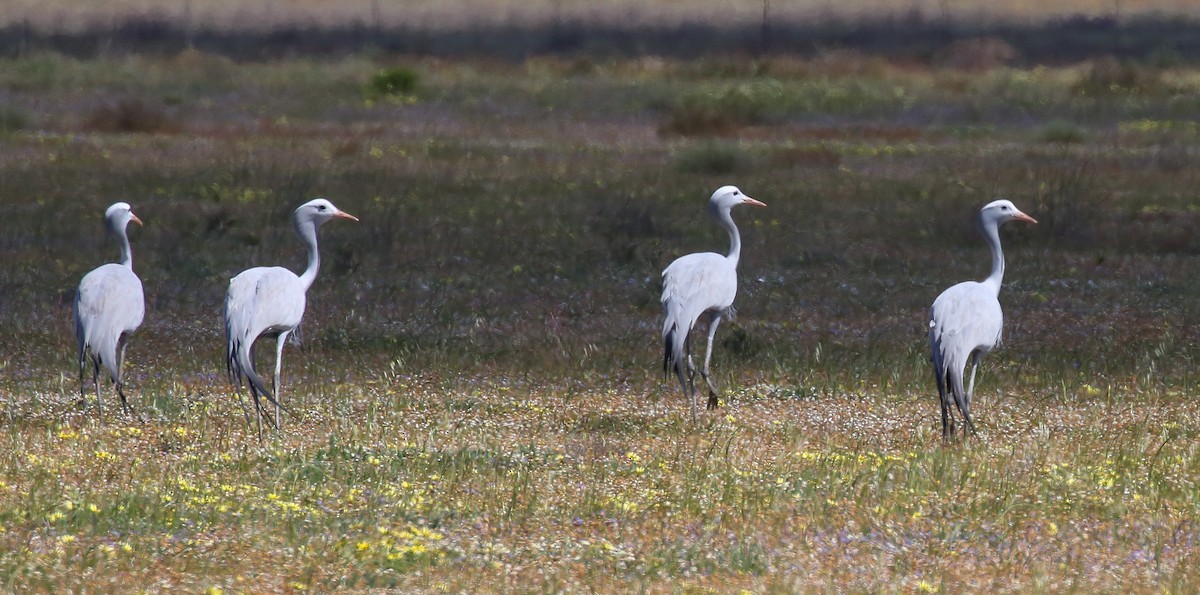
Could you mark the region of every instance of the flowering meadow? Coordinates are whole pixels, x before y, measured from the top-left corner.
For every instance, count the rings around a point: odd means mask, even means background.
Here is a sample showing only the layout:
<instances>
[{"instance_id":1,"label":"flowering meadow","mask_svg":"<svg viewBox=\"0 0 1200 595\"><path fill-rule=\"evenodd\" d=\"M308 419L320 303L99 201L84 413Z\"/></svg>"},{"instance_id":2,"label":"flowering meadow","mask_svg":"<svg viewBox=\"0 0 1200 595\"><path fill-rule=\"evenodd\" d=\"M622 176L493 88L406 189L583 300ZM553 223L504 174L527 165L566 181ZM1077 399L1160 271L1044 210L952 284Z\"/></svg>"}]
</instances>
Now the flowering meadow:
<instances>
[{"instance_id":1,"label":"flowering meadow","mask_svg":"<svg viewBox=\"0 0 1200 595\"><path fill-rule=\"evenodd\" d=\"M729 592L1194 591L1200 587L1200 416L1195 363L1200 349L1199 164L1200 72L1185 65L1155 67L1101 58L1071 65L945 69L834 50L805 58L440 60L366 55L241 62L191 49L178 55L73 57L48 51L0 60L0 424L0 591L331 592ZM283 354L283 427L259 442L224 371L220 305L230 277L249 266L304 264L288 215L312 196L325 196L360 219L321 229L322 272L311 290L300 340ZM768 206L734 213L743 235L737 319L720 327L713 364L723 406L692 423L677 383L661 373L659 274L679 254L728 247L703 207L710 192L732 182ZM943 444L926 339L928 306L946 286L986 274L987 251L972 222L982 203L1006 196L1040 223L1005 230L1005 343L983 362L973 409L979 436ZM118 255L101 222L104 206L125 199L146 225L130 229L135 269L146 287L147 321L129 341L125 371L133 414L122 413L108 384L100 413L90 383L81 401L70 307L81 275ZM263 347L258 366L269 371L274 350Z\"/></svg>"}]
</instances>

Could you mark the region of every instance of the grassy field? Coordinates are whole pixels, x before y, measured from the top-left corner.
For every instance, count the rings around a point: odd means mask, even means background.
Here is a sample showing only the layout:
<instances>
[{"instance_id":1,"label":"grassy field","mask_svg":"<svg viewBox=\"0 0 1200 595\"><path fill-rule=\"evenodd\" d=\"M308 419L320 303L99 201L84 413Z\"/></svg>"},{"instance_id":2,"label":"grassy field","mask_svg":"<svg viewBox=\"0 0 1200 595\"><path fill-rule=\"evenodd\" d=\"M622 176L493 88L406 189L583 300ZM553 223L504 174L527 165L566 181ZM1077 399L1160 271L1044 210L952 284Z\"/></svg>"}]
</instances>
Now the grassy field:
<instances>
[{"instance_id":1,"label":"grassy field","mask_svg":"<svg viewBox=\"0 0 1200 595\"><path fill-rule=\"evenodd\" d=\"M195 51L164 58L107 56L83 61L45 52L0 62L0 420L0 591L359 591L377 586L428 592L584 591L715 592L1195 591L1200 588L1200 426L1195 358L1200 340L1199 71L1098 60L1069 67L960 72L835 51L809 59L673 61L538 58L520 64L363 56L240 63ZM301 344L285 354L285 431L260 446L224 376L219 311L228 278L251 265L304 265L288 214L318 194L361 218L322 229L323 269L311 291ZM676 255L728 245L703 208L710 192L732 182L769 206L735 213L744 235L738 320L721 328L714 364L726 405L692 425L678 387L660 371L658 274ZM1041 224L1006 228L1005 343L984 366L975 408L980 438L943 446L925 339L927 307L943 288L987 273L988 252L971 224L979 206L1007 196ZM127 390L142 420L79 406L71 318L74 289L84 272L118 255L100 223L104 206L127 199L146 226L131 231L135 267L147 292L147 320L128 348ZM370 81L385 72L418 74L415 91L395 95Z\"/></svg>"}]
</instances>

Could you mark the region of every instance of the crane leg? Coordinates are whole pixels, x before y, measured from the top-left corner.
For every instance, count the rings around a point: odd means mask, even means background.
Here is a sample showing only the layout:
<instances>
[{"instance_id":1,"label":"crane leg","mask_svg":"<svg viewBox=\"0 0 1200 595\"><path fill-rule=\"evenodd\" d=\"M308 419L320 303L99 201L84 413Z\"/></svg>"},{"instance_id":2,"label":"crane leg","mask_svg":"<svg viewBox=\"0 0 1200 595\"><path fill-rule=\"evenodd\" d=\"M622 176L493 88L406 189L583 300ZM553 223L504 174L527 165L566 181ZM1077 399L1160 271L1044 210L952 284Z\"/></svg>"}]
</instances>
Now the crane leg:
<instances>
[{"instance_id":1,"label":"crane leg","mask_svg":"<svg viewBox=\"0 0 1200 595\"><path fill-rule=\"evenodd\" d=\"M939 364L935 360L934 365L934 372L938 393L942 424L942 435L944 442L950 439L954 430L954 422L949 410L949 405L946 394L947 384L947 379L944 371L940 368Z\"/></svg>"},{"instance_id":2,"label":"crane leg","mask_svg":"<svg viewBox=\"0 0 1200 595\"><path fill-rule=\"evenodd\" d=\"M959 412L963 416L964 422L964 432L974 433L974 427L969 415L969 409L965 402L965 391L963 385L963 374L964 370L957 371L957 377L951 378L951 388L956 406Z\"/></svg>"},{"instance_id":3,"label":"crane leg","mask_svg":"<svg viewBox=\"0 0 1200 595\"><path fill-rule=\"evenodd\" d=\"M99 380L100 366L100 362L98 358L93 357L93 379L97 400L97 412L98 416L102 417L101 383Z\"/></svg>"},{"instance_id":4,"label":"crane leg","mask_svg":"<svg viewBox=\"0 0 1200 595\"><path fill-rule=\"evenodd\" d=\"M676 361L676 368L682 388L689 401L692 421L694 424L697 419L697 413L694 382L695 368L692 358L691 351L691 332L690 328L684 338L684 351L685 355L682 361Z\"/></svg>"},{"instance_id":5,"label":"crane leg","mask_svg":"<svg viewBox=\"0 0 1200 595\"><path fill-rule=\"evenodd\" d=\"M257 428L258 439L261 445L263 439L262 422L263 412L261 403L258 396L252 387L251 391L254 396L254 401L257 412L256 416L255 416Z\"/></svg>"},{"instance_id":6,"label":"crane leg","mask_svg":"<svg viewBox=\"0 0 1200 595\"><path fill-rule=\"evenodd\" d=\"M710 365L714 339L718 327L722 319L722 315L718 312L713 314L709 325L704 366L701 373L709 389L709 395L706 408L710 410L715 409L719 406L719 401L717 395L717 389L710 375Z\"/></svg>"},{"instance_id":7,"label":"crane leg","mask_svg":"<svg viewBox=\"0 0 1200 595\"><path fill-rule=\"evenodd\" d=\"M117 364L117 377L115 381L116 389L121 401L123 409L126 413L130 413L131 409L123 392L123 364L125 357L126 344L122 339L120 347Z\"/></svg>"},{"instance_id":8,"label":"crane leg","mask_svg":"<svg viewBox=\"0 0 1200 595\"><path fill-rule=\"evenodd\" d=\"M280 427L281 389L280 376L281 372L282 354L285 342L291 331L286 331L279 334L277 338L277 342L275 366L273 379L274 383L273 388L274 394L275 416L275 426L278 433Z\"/></svg>"},{"instance_id":9,"label":"crane leg","mask_svg":"<svg viewBox=\"0 0 1200 595\"><path fill-rule=\"evenodd\" d=\"M267 415L264 407L262 403L262 397L265 396L269 399L274 399L268 394L261 394L260 388L253 379L257 374L252 368L248 380L250 391L253 401L258 437L261 445L262 439L262 424L263 418ZM247 359L252 367L255 361L254 354L255 343L252 342L247 348Z\"/></svg>"},{"instance_id":10,"label":"crane leg","mask_svg":"<svg viewBox=\"0 0 1200 595\"><path fill-rule=\"evenodd\" d=\"M85 402L85 387L86 367L87 363L85 359L85 354L81 350L79 357L78 365L79 369L80 397L81 402Z\"/></svg>"},{"instance_id":11,"label":"crane leg","mask_svg":"<svg viewBox=\"0 0 1200 595\"><path fill-rule=\"evenodd\" d=\"M250 390L255 411L255 419L258 437L260 443L261 445L263 437L262 426L262 419L265 414L260 397L255 387L253 381L250 384Z\"/></svg>"},{"instance_id":12,"label":"crane leg","mask_svg":"<svg viewBox=\"0 0 1200 595\"><path fill-rule=\"evenodd\" d=\"M680 383L682 391L686 398L689 394L689 388L688 375L685 369L685 362L681 361L676 361L674 364L674 370Z\"/></svg>"},{"instance_id":13,"label":"crane leg","mask_svg":"<svg viewBox=\"0 0 1200 595\"><path fill-rule=\"evenodd\" d=\"M249 427L251 423L249 414L249 410L246 405L246 399L241 389L240 382L235 387L239 405L242 409L246 426Z\"/></svg>"},{"instance_id":14,"label":"crane leg","mask_svg":"<svg viewBox=\"0 0 1200 595\"><path fill-rule=\"evenodd\" d=\"M970 358L970 365L971 369L968 386L963 400L959 406L965 421L965 427L973 435L977 434L976 430L970 415L970 406L973 394L975 378L979 362L979 352L973 352Z\"/></svg>"}]
</instances>

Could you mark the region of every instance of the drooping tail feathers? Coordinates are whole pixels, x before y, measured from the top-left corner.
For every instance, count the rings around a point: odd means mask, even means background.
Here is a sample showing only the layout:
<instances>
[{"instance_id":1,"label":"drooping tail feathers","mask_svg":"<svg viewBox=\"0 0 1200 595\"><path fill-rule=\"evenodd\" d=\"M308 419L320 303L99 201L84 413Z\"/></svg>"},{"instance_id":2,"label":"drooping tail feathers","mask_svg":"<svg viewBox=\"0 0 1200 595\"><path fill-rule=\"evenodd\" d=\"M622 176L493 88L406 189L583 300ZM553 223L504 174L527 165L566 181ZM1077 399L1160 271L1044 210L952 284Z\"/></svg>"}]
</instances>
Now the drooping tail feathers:
<instances>
[{"instance_id":1,"label":"drooping tail feathers","mask_svg":"<svg viewBox=\"0 0 1200 595\"><path fill-rule=\"evenodd\" d=\"M227 368L231 383L235 386L241 386L243 379L247 380L251 390L255 396L262 395L274 401L272 393L267 390L265 382L258 374L254 368L253 361L253 347L254 337L243 337L240 329L234 329L227 320L226 327L226 338L227 342L226 357Z\"/></svg>"},{"instance_id":2,"label":"drooping tail feathers","mask_svg":"<svg viewBox=\"0 0 1200 595\"><path fill-rule=\"evenodd\" d=\"M665 374L675 373L686 391L687 387L688 367L687 359L689 354L690 340L694 319L687 319L688 314L677 300L667 300L663 301L665 316L664 324L662 333L664 346L663 369Z\"/></svg>"},{"instance_id":3,"label":"drooping tail feathers","mask_svg":"<svg viewBox=\"0 0 1200 595\"><path fill-rule=\"evenodd\" d=\"M118 351L122 333L111 324L107 325L97 321L86 322L79 314L79 306L77 298L76 309L77 357L81 370L88 361L88 351L90 350L91 365L97 369L101 366L105 368L114 383L119 383Z\"/></svg>"},{"instance_id":4,"label":"drooping tail feathers","mask_svg":"<svg viewBox=\"0 0 1200 595\"><path fill-rule=\"evenodd\" d=\"M962 350L949 348L941 341L941 337L931 333L930 339L931 351L931 360L944 413L948 417L944 418L943 435L953 432L953 409L957 409L962 416L968 430L974 433L974 427L969 415L969 405L964 384L964 371L971 357L971 352L962 353Z\"/></svg>"},{"instance_id":5,"label":"drooping tail feathers","mask_svg":"<svg viewBox=\"0 0 1200 595\"><path fill-rule=\"evenodd\" d=\"M664 333L664 352L663 367L664 373L682 373L686 364L684 363L687 356L687 346L689 342L690 330L686 332L680 332L678 325L674 325Z\"/></svg>"}]
</instances>

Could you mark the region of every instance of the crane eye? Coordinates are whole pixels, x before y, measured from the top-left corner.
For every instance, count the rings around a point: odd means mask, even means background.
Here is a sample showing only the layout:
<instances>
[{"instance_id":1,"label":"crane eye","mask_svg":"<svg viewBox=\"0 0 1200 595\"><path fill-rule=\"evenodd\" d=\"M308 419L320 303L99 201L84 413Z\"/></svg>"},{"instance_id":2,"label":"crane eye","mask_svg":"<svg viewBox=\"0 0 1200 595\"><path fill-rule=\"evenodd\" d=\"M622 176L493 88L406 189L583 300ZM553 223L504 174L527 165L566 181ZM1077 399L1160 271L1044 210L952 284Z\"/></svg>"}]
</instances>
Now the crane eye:
<instances>
[{"instance_id":1,"label":"crane eye","mask_svg":"<svg viewBox=\"0 0 1200 595\"><path fill-rule=\"evenodd\" d=\"M740 194L740 192L735 190L733 193L734 196L736 196Z\"/></svg>"},{"instance_id":2,"label":"crane eye","mask_svg":"<svg viewBox=\"0 0 1200 595\"><path fill-rule=\"evenodd\" d=\"M326 207L323 205L319 205L318 208L318 210L322 211L326 210Z\"/></svg>"}]
</instances>

